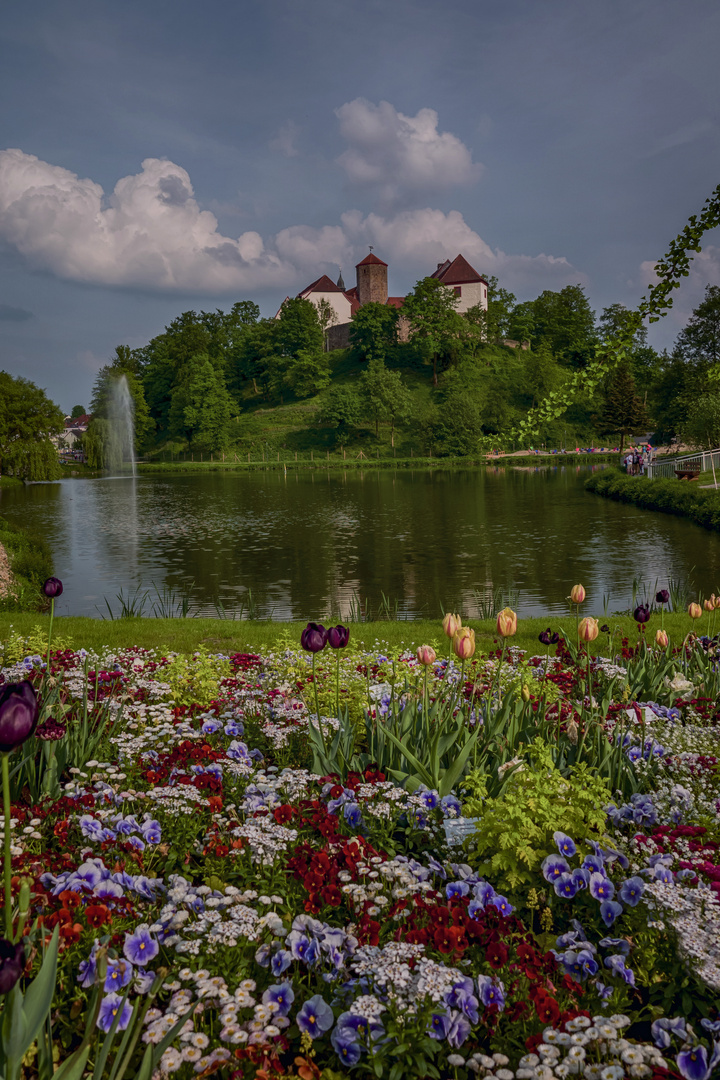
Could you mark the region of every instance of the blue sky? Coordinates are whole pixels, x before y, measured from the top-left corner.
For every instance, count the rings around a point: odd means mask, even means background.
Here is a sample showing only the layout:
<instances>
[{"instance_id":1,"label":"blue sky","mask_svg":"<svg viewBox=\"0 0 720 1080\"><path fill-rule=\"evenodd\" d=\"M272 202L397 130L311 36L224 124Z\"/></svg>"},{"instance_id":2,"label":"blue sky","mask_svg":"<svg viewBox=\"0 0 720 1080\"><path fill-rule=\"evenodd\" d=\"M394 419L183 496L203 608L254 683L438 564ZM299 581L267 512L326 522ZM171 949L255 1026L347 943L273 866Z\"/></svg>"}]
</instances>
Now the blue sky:
<instances>
[{"instance_id":1,"label":"blue sky","mask_svg":"<svg viewBox=\"0 0 720 1080\"><path fill-rule=\"evenodd\" d=\"M336 276L340 265L348 285L369 244L389 264L390 292L403 295L440 260L462 252L481 273L493 273L521 299L580 282L597 312L614 301L634 305L647 287L653 262L720 181L719 83L720 7L712 0L602 0L592 5L569 0L445 0L384 1L298 0L51 2L12 5L0 26L0 368L36 380L64 408L88 403L95 373L119 344L142 345L182 310L229 308L236 299L254 299L265 315L324 271ZM650 332L656 345L669 347L708 283L720 284L720 236L711 234L669 317Z\"/></svg>"}]
</instances>

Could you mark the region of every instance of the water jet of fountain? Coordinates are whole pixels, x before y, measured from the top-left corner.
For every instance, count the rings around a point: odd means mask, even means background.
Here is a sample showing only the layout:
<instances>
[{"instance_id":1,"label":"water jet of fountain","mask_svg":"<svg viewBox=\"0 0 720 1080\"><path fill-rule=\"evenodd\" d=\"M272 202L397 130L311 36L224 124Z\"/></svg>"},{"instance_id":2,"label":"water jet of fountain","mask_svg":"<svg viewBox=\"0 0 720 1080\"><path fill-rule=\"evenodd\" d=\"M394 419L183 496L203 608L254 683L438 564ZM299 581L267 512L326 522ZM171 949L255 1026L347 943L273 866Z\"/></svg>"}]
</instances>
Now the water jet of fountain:
<instances>
[{"instance_id":1,"label":"water jet of fountain","mask_svg":"<svg viewBox=\"0 0 720 1080\"><path fill-rule=\"evenodd\" d=\"M122 460L130 460L132 476L136 478L136 467L134 437L134 402L130 392L126 376L122 375L119 379L113 381L110 396L110 418L120 446Z\"/></svg>"}]
</instances>

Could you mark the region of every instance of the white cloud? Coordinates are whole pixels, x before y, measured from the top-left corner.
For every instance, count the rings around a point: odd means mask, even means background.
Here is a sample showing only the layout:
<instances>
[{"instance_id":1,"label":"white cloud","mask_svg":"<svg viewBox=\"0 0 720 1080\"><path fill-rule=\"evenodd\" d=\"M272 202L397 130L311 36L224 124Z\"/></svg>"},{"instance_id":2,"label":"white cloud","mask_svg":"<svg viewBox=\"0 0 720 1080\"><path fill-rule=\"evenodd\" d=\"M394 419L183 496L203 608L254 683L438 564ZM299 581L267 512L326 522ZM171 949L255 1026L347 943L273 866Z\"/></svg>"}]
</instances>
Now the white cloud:
<instances>
[{"instance_id":1,"label":"white cloud","mask_svg":"<svg viewBox=\"0 0 720 1080\"><path fill-rule=\"evenodd\" d=\"M541 254L536 256L510 255L498 249L493 250L468 224L458 211L443 212L435 209L427 208L400 212L387 218L372 213L364 218L357 210L343 215L342 220L347 233L357 247L363 244L372 244L385 260L416 273L418 277L431 273L439 262L462 253L479 273L497 276L504 287L521 293L560 288L567 284L585 283L585 276L574 268L565 258Z\"/></svg>"},{"instance_id":2,"label":"white cloud","mask_svg":"<svg viewBox=\"0 0 720 1080\"><path fill-rule=\"evenodd\" d=\"M215 215L198 207L188 172L168 160L145 159L140 173L121 178L108 198L97 183L17 150L0 151L0 237L15 247L31 266L66 279L106 286L225 295L273 289L284 294L341 265L346 271L365 255L370 243L404 282L430 274L438 262L462 252L480 273L496 274L506 287L525 293L584 280L564 257L511 255L490 248L457 211L446 212L429 208L403 211L385 216L348 211L338 224L319 227L292 225L266 241L257 231L247 231L237 238L221 235Z\"/></svg>"},{"instance_id":3,"label":"white cloud","mask_svg":"<svg viewBox=\"0 0 720 1080\"><path fill-rule=\"evenodd\" d=\"M482 165L472 162L472 153L458 137L448 132L438 132L438 113L430 108L421 108L414 117L406 116L385 100L376 105L362 98L358 98L336 109L342 135L350 146L337 160L353 184L375 189L385 203L392 204L475 182L482 171Z\"/></svg>"},{"instance_id":4,"label":"white cloud","mask_svg":"<svg viewBox=\"0 0 720 1080\"><path fill-rule=\"evenodd\" d=\"M294 268L283 264L274 252L265 251L262 237L250 231L235 239L223 236L213 213L199 209L187 171L167 160L148 158L142 164L142 173L121 178L107 200L99 184L15 149L0 152L0 236L16 248L32 266L72 280L103 285L137 286L170 291L196 291L216 293L281 284L292 274Z\"/></svg>"},{"instance_id":5,"label":"white cloud","mask_svg":"<svg viewBox=\"0 0 720 1080\"><path fill-rule=\"evenodd\" d=\"M270 148L280 152L284 156L289 158L299 156L299 151L295 144L297 138L299 134L299 127L291 120L289 120L281 126L277 134L269 143Z\"/></svg>"}]
</instances>

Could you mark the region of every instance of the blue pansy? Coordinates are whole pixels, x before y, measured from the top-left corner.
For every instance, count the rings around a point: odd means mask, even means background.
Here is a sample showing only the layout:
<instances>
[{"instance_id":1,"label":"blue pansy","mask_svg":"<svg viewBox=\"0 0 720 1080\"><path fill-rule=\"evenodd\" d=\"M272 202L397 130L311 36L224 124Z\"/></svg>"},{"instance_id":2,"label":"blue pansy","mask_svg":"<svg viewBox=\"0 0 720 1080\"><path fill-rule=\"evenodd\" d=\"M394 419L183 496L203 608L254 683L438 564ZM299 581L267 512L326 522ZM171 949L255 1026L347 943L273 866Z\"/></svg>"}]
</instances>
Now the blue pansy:
<instances>
[{"instance_id":1,"label":"blue pansy","mask_svg":"<svg viewBox=\"0 0 720 1080\"><path fill-rule=\"evenodd\" d=\"M577 850L575 843L571 838L562 832L556 831L553 835L554 841L561 855L565 856L569 858L575 855Z\"/></svg>"}]
</instances>

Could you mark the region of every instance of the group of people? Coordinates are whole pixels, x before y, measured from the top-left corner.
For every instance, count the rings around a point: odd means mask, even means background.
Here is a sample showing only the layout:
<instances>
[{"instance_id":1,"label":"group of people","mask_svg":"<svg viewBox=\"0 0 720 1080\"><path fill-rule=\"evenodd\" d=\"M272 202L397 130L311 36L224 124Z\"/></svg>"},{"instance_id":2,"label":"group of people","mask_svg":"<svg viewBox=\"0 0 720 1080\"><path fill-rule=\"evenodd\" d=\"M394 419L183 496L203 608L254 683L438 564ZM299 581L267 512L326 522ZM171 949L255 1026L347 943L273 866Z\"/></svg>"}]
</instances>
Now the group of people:
<instances>
[{"instance_id":1,"label":"group of people","mask_svg":"<svg viewBox=\"0 0 720 1080\"><path fill-rule=\"evenodd\" d=\"M629 447L623 461L627 474L636 476L644 474L647 466L653 462L655 457L655 452L650 444L641 444L635 447Z\"/></svg>"}]
</instances>

